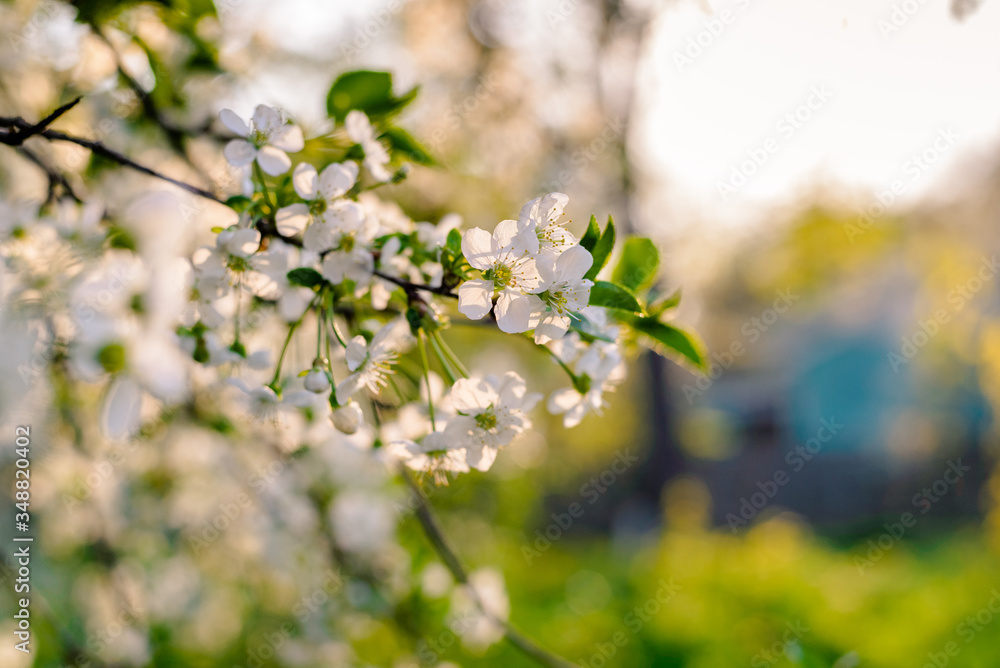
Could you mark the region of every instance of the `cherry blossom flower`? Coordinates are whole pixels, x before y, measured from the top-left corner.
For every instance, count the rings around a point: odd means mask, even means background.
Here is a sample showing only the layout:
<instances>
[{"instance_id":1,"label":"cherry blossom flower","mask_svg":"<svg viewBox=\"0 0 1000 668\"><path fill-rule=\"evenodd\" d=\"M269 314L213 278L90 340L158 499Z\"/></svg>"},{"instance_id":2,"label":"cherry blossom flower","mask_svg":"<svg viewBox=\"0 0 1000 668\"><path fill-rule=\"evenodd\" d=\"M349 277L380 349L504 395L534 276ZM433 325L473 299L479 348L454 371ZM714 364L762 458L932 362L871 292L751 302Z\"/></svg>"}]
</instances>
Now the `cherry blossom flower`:
<instances>
[{"instance_id":1,"label":"cherry blossom flower","mask_svg":"<svg viewBox=\"0 0 1000 668\"><path fill-rule=\"evenodd\" d=\"M432 475L436 484L448 484L448 473L454 474L468 472L467 454L464 448L455 446L452 438L440 431L429 433L420 444L412 440L402 440L391 442L387 445L387 453L402 462L406 467L419 472Z\"/></svg>"},{"instance_id":2,"label":"cherry blossom flower","mask_svg":"<svg viewBox=\"0 0 1000 668\"><path fill-rule=\"evenodd\" d=\"M330 222L315 223L307 229L303 239L304 247L308 250L319 253L325 253L321 271L324 277L334 284L342 283L346 277L360 284L366 284L371 280L374 264L371 247L378 231L378 222L365 215L364 209L360 204L350 201L338 201L329 210Z\"/></svg>"},{"instance_id":3,"label":"cherry blossom flower","mask_svg":"<svg viewBox=\"0 0 1000 668\"><path fill-rule=\"evenodd\" d=\"M577 313L588 306L593 281L583 278L592 265L593 258L589 251L578 245L568 249L553 260L549 259L538 263L538 268L546 289L539 294L529 323L534 327L534 339L536 343L543 344L563 337L568 330L571 323L570 314Z\"/></svg>"},{"instance_id":4,"label":"cherry blossom flower","mask_svg":"<svg viewBox=\"0 0 1000 668\"><path fill-rule=\"evenodd\" d=\"M286 152L300 152L304 147L304 141L301 129L294 125L284 123L278 111L265 105L257 105L250 122L246 122L230 109L223 109L218 116L226 127L242 139L232 139L224 148L224 154L229 163L236 167L244 167L255 161L266 174L276 176L286 173L291 167L291 161Z\"/></svg>"},{"instance_id":5,"label":"cherry blossom flower","mask_svg":"<svg viewBox=\"0 0 1000 668\"><path fill-rule=\"evenodd\" d=\"M379 393L387 384L387 376L393 372L391 367L397 361L399 354L407 345L410 337L405 319L398 318L383 326L375 335L370 344L360 335L354 337L348 344L346 351L346 362L349 370L353 372L349 377L339 383L336 389L336 397L338 404L344 405L354 393L366 387L373 393Z\"/></svg>"},{"instance_id":6,"label":"cherry blossom flower","mask_svg":"<svg viewBox=\"0 0 1000 668\"><path fill-rule=\"evenodd\" d=\"M383 145L379 142L374 129L365 113L357 110L351 110L345 119L345 125L349 138L361 147L365 154L363 165L378 182L388 182L392 176L386 168L390 160L389 153Z\"/></svg>"},{"instance_id":7,"label":"cherry blossom flower","mask_svg":"<svg viewBox=\"0 0 1000 668\"><path fill-rule=\"evenodd\" d=\"M519 212L518 229L522 231L529 231L537 235L539 243L539 252L545 254L558 255L578 243L577 238L563 226L570 221L561 221L565 207L568 202L568 196L561 193L551 193L526 203Z\"/></svg>"},{"instance_id":8,"label":"cherry blossom flower","mask_svg":"<svg viewBox=\"0 0 1000 668\"><path fill-rule=\"evenodd\" d=\"M316 220L331 222L333 216L328 214L336 201L348 192L357 180L358 168L354 162L347 162L342 164L336 163L329 165L320 173L311 165L304 163L299 164L294 171L292 181L295 192L307 202L292 204L278 209L275 219L278 233L290 237L303 232L308 224Z\"/></svg>"},{"instance_id":9,"label":"cherry blossom flower","mask_svg":"<svg viewBox=\"0 0 1000 668\"><path fill-rule=\"evenodd\" d=\"M534 256L538 251L538 239L534 234L519 232L517 221L507 220L499 223L492 235L480 228L474 228L466 232L462 242L462 250L471 266L484 272L482 278L469 280L458 288L459 310L473 321L483 318L493 306L492 298L495 291L499 291L496 307L496 315L499 328L508 333L524 332L530 329L529 321L536 302L527 296L544 288Z\"/></svg>"},{"instance_id":10,"label":"cherry blossom flower","mask_svg":"<svg viewBox=\"0 0 1000 668\"><path fill-rule=\"evenodd\" d=\"M541 400L541 394L527 392L526 383L516 372L509 371L500 379L493 377L460 379L455 382L451 392L452 405L459 414L448 423L445 432L453 442L466 448L468 465L485 472L492 466L499 448L507 445L519 434L531 426L526 414Z\"/></svg>"}]
</instances>

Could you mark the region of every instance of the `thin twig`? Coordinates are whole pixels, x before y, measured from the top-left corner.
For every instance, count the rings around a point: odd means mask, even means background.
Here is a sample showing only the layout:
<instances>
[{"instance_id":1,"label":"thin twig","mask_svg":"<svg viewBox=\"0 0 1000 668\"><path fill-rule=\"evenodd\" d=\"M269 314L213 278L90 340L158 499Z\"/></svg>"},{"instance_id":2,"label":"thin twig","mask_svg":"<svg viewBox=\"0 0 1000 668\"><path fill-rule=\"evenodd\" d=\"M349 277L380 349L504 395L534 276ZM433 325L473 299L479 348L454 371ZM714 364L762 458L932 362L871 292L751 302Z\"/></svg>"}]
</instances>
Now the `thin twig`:
<instances>
[{"instance_id":1,"label":"thin twig","mask_svg":"<svg viewBox=\"0 0 1000 668\"><path fill-rule=\"evenodd\" d=\"M401 287L409 294L414 294L419 291L425 291L440 295L458 299L458 295L450 289L443 286L435 287L413 283L409 281L392 276L376 270L373 275L393 283Z\"/></svg>"},{"instance_id":2,"label":"thin twig","mask_svg":"<svg viewBox=\"0 0 1000 668\"><path fill-rule=\"evenodd\" d=\"M455 552L450 546L437 518L433 515L428 501L419 486L406 469L401 467L401 474L413 493L416 505L415 512L430 542L457 582L466 586L474 602L481 612L504 630L504 634L507 640L520 650L540 663L551 668L578 668L575 664L541 647L517 630L507 621L498 617L487 608L473 587L469 586L468 574L460 562Z\"/></svg>"},{"instance_id":3,"label":"thin twig","mask_svg":"<svg viewBox=\"0 0 1000 668\"><path fill-rule=\"evenodd\" d=\"M32 125L25 122L19 126L17 131L6 136L0 134L0 142L15 146L20 146L25 140L42 132L53 122L78 104L83 98L79 97L61 106L37 123Z\"/></svg>"},{"instance_id":4,"label":"thin twig","mask_svg":"<svg viewBox=\"0 0 1000 668\"><path fill-rule=\"evenodd\" d=\"M77 195L65 176L49 165L36 153L24 146L18 146L17 150L27 159L36 165L45 172L49 182L46 204L54 201L56 188L57 186L62 188L65 195L69 197L78 203L82 203L82 199Z\"/></svg>"}]
</instances>

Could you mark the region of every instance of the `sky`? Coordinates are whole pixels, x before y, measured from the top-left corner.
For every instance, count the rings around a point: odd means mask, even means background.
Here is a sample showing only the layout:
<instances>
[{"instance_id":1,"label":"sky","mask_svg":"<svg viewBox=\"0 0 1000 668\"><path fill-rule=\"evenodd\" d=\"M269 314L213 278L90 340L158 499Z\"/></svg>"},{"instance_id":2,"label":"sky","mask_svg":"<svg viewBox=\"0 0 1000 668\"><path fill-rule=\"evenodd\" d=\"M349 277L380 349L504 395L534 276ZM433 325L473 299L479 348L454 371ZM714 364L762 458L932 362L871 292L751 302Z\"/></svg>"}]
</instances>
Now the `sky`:
<instances>
[{"instance_id":1,"label":"sky","mask_svg":"<svg viewBox=\"0 0 1000 668\"><path fill-rule=\"evenodd\" d=\"M988 1L961 22L951 15L948 0L722 0L709 3L681 2L662 12L656 23L642 77L643 115L635 138L654 204L679 218L727 228L743 227L820 182L844 190L864 206L880 194L900 207L927 197L941 196L970 161L997 146L1000 127L1000 88L992 84L1000 62L1000 3Z\"/></svg>"}]
</instances>

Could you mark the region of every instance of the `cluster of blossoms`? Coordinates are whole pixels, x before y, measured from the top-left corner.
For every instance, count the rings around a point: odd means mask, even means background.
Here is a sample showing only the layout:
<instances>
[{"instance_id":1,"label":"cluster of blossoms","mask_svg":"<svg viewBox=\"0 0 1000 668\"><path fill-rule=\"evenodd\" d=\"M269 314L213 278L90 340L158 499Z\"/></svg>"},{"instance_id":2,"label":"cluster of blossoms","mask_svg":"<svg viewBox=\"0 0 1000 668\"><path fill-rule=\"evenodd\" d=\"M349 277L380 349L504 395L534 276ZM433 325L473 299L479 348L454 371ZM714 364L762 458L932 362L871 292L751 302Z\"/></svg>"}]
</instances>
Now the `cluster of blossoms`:
<instances>
[{"instance_id":1,"label":"cluster of blossoms","mask_svg":"<svg viewBox=\"0 0 1000 668\"><path fill-rule=\"evenodd\" d=\"M272 108L260 105L248 124L228 109L221 112L220 120L236 135L224 152L232 167L250 170L251 198L268 208L244 211L238 222L218 232L214 247L202 247L192 256L191 306L185 314L189 348L198 360L209 365L238 362L257 369L273 364L269 350L248 352L240 337L241 302L251 295L255 302L272 302L289 327L288 340L311 312L317 321L316 354L310 367L301 371L301 390L281 375L283 349L270 382L254 386L240 379L232 382L244 392L248 408L259 417L276 420L285 410L329 406L331 422L342 432L352 434L373 421L381 427L371 440L384 445L381 454L444 482L446 474L491 468L498 451L531 426L528 414L543 398L512 370L501 376L470 377L440 333L449 325L444 298L457 296L459 313L480 321L492 311L500 330L514 334L533 331L534 343L544 346L571 372L573 387L553 393L547 406L572 427L589 411L599 411L605 402L601 395L623 379L623 357L616 330L605 309L590 305L592 255L565 226L566 195L554 192L526 203L516 220L502 220L491 233L477 227L460 234L460 218L450 214L437 223L416 222L366 189L365 182L377 185L390 180L389 155L364 112L351 111L343 122L347 137L360 152L358 159L331 163L319 169L305 161L294 166L288 154L304 148L303 133ZM419 342L422 373L396 383L394 375L400 362ZM427 343L450 381L446 390L428 366ZM263 176L280 177L290 172L291 189L281 194ZM220 343L219 327L235 321L235 340L229 347ZM261 210L272 217L276 234L266 237L260 231ZM398 385L417 386L422 396L409 403ZM400 425L384 416L390 404Z\"/></svg>"}]
</instances>

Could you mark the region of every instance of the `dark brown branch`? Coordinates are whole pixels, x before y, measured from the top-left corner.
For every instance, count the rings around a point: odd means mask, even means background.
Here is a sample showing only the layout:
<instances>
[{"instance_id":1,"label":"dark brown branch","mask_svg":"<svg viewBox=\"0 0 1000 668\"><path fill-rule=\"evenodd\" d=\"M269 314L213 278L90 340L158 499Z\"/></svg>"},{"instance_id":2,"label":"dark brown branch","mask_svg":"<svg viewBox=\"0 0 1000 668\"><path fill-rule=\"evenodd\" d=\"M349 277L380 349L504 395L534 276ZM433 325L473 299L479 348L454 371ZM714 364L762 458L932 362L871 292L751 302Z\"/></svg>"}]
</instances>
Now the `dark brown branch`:
<instances>
[{"instance_id":1,"label":"dark brown branch","mask_svg":"<svg viewBox=\"0 0 1000 668\"><path fill-rule=\"evenodd\" d=\"M12 125L17 124L18 130L12 133L5 135L0 135L0 143L3 143L14 146L20 146L25 140L42 132L56 120L78 104L83 98L79 97L61 106L39 122L33 125L23 121L23 119L0 119L0 121L10 121L10 123L1 123L7 125Z\"/></svg>"},{"instance_id":2,"label":"dark brown branch","mask_svg":"<svg viewBox=\"0 0 1000 668\"><path fill-rule=\"evenodd\" d=\"M425 291L440 295L457 299L459 296L450 289L443 286L435 287L413 283L409 281L392 276L376 270L373 275L402 287L406 291L408 295L412 295L419 291Z\"/></svg>"}]
</instances>

